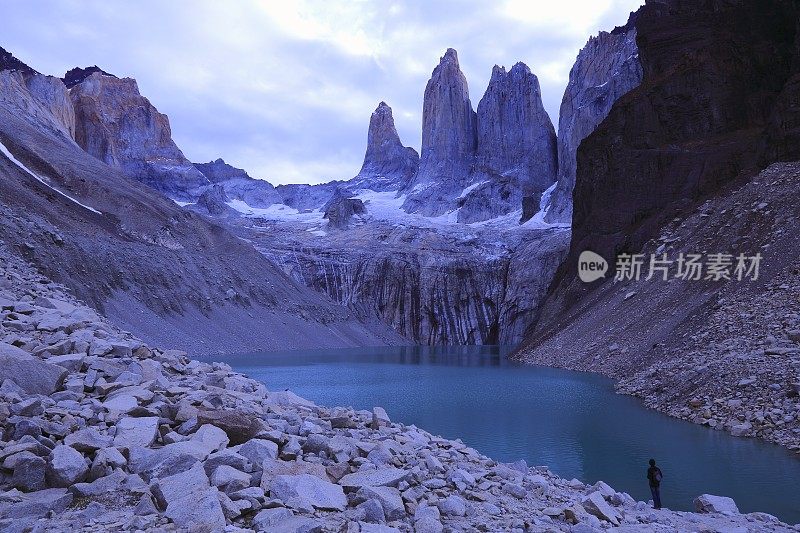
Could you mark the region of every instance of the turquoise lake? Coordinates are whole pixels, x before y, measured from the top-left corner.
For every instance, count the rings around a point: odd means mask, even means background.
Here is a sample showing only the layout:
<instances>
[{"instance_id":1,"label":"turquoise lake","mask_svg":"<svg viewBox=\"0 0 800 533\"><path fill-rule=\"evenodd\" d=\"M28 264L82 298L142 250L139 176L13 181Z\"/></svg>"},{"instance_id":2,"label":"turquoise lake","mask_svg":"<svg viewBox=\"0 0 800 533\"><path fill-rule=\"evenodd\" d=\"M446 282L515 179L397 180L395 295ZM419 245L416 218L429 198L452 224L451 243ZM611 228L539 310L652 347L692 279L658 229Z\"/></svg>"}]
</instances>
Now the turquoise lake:
<instances>
[{"instance_id":1,"label":"turquoise lake","mask_svg":"<svg viewBox=\"0 0 800 533\"><path fill-rule=\"evenodd\" d=\"M662 500L667 508L691 511L693 498L703 492L733 497L743 512L764 511L791 523L800 522L800 460L785 449L677 420L643 407L638 399L615 394L612 380L594 375L519 364L507 360L503 349L495 347L382 347L250 354L222 358L237 370L263 382L271 391L288 389L323 406L351 406L361 410L383 405L393 421L411 424L451 439L457 438L498 461L512 462L523 458L530 465L546 465L558 475L591 483L601 479L641 501L651 498L645 476L648 458L654 457L663 471Z\"/></svg>"}]
</instances>

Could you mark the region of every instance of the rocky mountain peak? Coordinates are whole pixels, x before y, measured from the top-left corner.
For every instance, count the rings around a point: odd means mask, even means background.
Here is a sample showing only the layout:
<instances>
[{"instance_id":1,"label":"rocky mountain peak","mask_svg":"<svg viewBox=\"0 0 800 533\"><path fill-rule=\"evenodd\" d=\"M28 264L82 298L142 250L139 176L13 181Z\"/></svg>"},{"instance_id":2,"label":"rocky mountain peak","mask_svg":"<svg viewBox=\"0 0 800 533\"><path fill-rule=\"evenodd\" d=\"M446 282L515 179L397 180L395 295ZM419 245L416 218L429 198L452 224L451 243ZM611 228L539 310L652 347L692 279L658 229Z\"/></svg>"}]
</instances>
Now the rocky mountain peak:
<instances>
[{"instance_id":1,"label":"rocky mountain peak","mask_svg":"<svg viewBox=\"0 0 800 533\"><path fill-rule=\"evenodd\" d=\"M362 167L356 178L359 182L363 181L374 190L384 190L399 189L405 186L418 169L419 157L416 151L412 148L403 146L395 126L391 107L382 101L371 115L369 125L366 151Z\"/></svg>"},{"instance_id":2,"label":"rocky mountain peak","mask_svg":"<svg viewBox=\"0 0 800 533\"><path fill-rule=\"evenodd\" d=\"M212 183L218 183L238 179L249 180L253 180L245 170L233 166L226 163L221 157L214 161L207 163L195 163L194 166Z\"/></svg>"},{"instance_id":3,"label":"rocky mountain peak","mask_svg":"<svg viewBox=\"0 0 800 533\"><path fill-rule=\"evenodd\" d=\"M440 59L439 65L447 64L451 64L455 66L455 68L460 68L458 58L457 51L452 48L448 48L445 53Z\"/></svg>"},{"instance_id":4,"label":"rocky mountain peak","mask_svg":"<svg viewBox=\"0 0 800 533\"><path fill-rule=\"evenodd\" d=\"M443 158L449 158L474 153L477 143L475 113L471 106L467 81L460 68L456 51L450 47L434 70L425 90L423 108L422 159L432 159L434 163Z\"/></svg>"},{"instance_id":5,"label":"rocky mountain peak","mask_svg":"<svg viewBox=\"0 0 800 533\"><path fill-rule=\"evenodd\" d=\"M37 72L22 61L13 56L14 55L0 46L0 71L8 70L21 72L25 74L36 74Z\"/></svg>"},{"instance_id":6,"label":"rocky mountain peak","mask_svg":"<svg viewBox=\"0 0 800 533\"><path fill-rule=\"evenodd\" d=\"M522 196L539 195L555 181L557 167L555 130L549 116L543 107L538 79L524 63L518 62L508 72L504 67L495 65L489 84L477 108L478 148L474 182L485 183L479 196L469 200L471 215L465 221L479 220L490 215L497 216L498 198L507 198L508 205L503 206L503 213L522 205Z\"/></svg>"},{"instance_id":7,"label":"rocky mountain peak","mask_svg":"<svg viewBox=\"0 0 800 533\"><path fill-rule=\"evenodd\" d=\"M191 164L173 141L168 117L160 112L144 97L140 94L135 80L108 75L98 69L90 73L71 88L70 95L75 111L75 141L90 154L110 165L121 168L127 175L173 198L181 200L194 200L199 193L198 189L209 184L209 180ZM80 74L74 73L74 79L80 78Z\"/></svg>"},{"instance_id":8,"label":"rocky mountain peak","mask_svg":"<svg viewBox=\"0 0 800 533\"><path fill-rule=\"evenodd\" d=\"M477 131L476 114L472 107L466 78L460 69L456 50L449 48L434 69L424 92L421 158L419 171L410 185L412 189L404 205L407 210L429 216L436 216L453 209L446 199L456 197L467 184L469 171L477 146Z\"/></svg>"},{"instance_id":9,"label":"rocky mountain peak","mask_svg":"<svg viewBox=\"0 0 800 533\"><path fill-rule=\"evenodd\" d=\"M71 88L76 85L84 81L88 77L96 73L114 78L116 78L116 76L100 68L96 65L83 68L76 67L67 72L62 79L67 88Z\"/></svg>"}]
</instances>

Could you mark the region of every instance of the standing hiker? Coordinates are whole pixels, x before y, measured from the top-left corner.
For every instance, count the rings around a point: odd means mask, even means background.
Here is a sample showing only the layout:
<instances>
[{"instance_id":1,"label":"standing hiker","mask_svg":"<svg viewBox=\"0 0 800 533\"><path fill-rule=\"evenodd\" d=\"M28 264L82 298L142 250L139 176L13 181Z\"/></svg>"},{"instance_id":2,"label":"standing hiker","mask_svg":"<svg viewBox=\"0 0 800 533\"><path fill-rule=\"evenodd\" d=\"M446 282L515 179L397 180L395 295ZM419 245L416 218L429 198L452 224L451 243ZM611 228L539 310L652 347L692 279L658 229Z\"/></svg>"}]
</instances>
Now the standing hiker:
<instances>
[{"instance_id":1,"label":"standing hiker","mask_svg":"<svg viewBox=\"0 0 800 533\"><path fill-rule=\"evenodd\" d=\"M653 500L654 508L657 509L661 509L660 490L660 485L663 475L660 469L656 465L656 461L653 459L649 459L649 467L647 471L647 477Z\"/></svg>"}]
</instances>

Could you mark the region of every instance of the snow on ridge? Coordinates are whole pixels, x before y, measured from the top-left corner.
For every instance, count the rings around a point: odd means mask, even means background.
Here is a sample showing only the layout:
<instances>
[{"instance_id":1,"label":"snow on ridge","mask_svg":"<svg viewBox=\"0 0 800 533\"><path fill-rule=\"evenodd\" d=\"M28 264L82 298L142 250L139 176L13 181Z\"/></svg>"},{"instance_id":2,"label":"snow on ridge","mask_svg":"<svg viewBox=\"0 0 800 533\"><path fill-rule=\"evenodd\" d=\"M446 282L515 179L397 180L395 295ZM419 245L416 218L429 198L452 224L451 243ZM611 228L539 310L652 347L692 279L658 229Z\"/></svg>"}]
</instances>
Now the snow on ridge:
<instances>
[{"instance_id":1,"label":"snow on ridge","mask_svg":"<svg viewBox=\"0 0 800 533\"><path fill-rule=\"evenodd\" d=\"M471 192L477 188L489 182L488 180L484 180L473 184L466 187L456 199L459 200L465 198Z\"/></svg>"},{"instance_id":2,"label":"snow on ridge","mask_svg":"<svg viewBox=\"0 0 800 533\"><path fill-rule=\"evenodd\" d=\"M37 174L31 170L16 158L14 156L0 140L0 151L13 163L19 168L25 172L45 186L72 202L96 214L102 215L102 213L94 208L83 203L54 187Z\"/></svg>"}]
</instances>

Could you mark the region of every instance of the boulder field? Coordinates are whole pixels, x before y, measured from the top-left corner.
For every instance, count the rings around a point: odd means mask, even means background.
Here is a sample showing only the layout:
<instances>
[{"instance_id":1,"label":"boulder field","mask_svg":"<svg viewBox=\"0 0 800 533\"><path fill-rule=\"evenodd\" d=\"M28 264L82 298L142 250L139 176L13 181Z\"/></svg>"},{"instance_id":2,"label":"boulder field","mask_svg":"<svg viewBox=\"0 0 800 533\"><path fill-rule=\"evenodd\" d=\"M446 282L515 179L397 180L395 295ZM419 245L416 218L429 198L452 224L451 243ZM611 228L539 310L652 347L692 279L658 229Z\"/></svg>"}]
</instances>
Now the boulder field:
<instances>
[{"instance_id":1,"label":"boulder field","mask_svg":"<svg viewBox=\"0 0 800 533\"><path fill-rule=\"evenodd\" d=\"M0 531L225 531L318 532L572 531L591 532L618 526L621 531L777 531L798 530L765 513L740 514L732 499L701 494L695 502L698 513L657 510L600 482L593 485L560 478L542 466L530 467L522 461L508 465L492 460L458 440L447 440L413 426L393 422L382 407L367 411L317 405L288 391L269 391L265 385L232 371L227 364L192 361L184 351L155 349L115 327L15 257L0 249Z\"/></svg>"}]
</instances>

